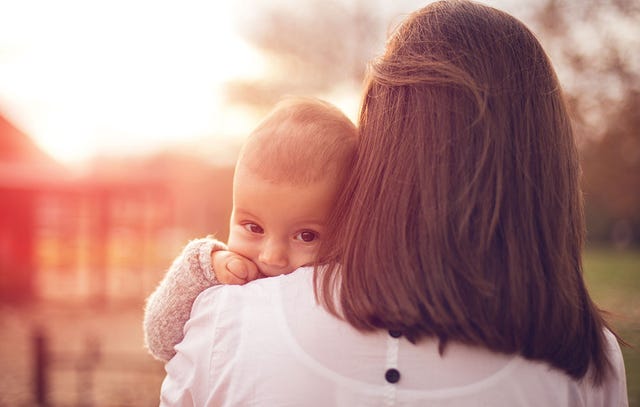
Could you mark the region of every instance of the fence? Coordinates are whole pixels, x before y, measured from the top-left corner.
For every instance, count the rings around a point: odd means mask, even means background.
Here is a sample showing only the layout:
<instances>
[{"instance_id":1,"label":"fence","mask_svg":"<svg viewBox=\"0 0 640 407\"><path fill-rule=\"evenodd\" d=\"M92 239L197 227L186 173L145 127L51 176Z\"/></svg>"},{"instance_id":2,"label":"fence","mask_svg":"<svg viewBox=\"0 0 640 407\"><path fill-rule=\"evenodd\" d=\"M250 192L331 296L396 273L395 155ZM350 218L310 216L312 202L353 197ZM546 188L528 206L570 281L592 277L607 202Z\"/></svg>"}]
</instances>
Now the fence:
<instances>
[{"instance_id":1,"label":"fence","mask_svg":"<svg viewBox=\"0 0 640 407\"><path fill-rule=\"evenodd\" d=\"M138 354L112 353L103 353L100 342L96 336L89 336L85 338L84 349L80 352L52 351L49 345L49 340L46 331L36 326L32 331L33 373L33 394L36 405L42 407L52 407L58 405L72 405L82 407L102 406L110 404L103 396L96 395L96 378L97 372L112 372L119 376L123 374L141 376L143 381L150 374L153 378L152 392L156 395L147 396L146 400L131 401L131 405L149 404L157 405L159 392L157 385L157 378L163 375L162 367L149 357L145 357ZM74 373L75 379L75 400L58 401L52 397L52 385L54 377L61 372ZM136 385L131 382L125 385Z\"/></svg>"}]
</instances>

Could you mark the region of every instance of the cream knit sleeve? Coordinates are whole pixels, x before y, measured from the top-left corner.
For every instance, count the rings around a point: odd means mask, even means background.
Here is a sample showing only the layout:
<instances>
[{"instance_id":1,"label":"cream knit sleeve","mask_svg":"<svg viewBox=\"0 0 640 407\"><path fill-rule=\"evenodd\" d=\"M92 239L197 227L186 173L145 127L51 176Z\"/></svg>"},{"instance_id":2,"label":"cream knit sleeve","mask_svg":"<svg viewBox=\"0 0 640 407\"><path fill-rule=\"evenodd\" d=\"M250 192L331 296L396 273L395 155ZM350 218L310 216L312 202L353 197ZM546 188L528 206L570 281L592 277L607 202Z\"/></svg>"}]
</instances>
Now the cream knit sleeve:
<instances>
[{"instance_id":1,"label":"cream knit sleeve","mask_svg":"<svg viewBox=\"0 0 640 407\"><path fill-rule=\"evenodd\" d=\"M155 290L146 300L143 325L145 346L154 357L163 361L167 361L175 355L174 347L183 339L183 328L190 316L191 308L196 298L203 290L219 283L215 276L211 262L211 253L216 250L226 250L226 244L211 238L203 238L190 241L185 247L182 252L173 262L163 279Z\"/></svg>"}]
</instances>

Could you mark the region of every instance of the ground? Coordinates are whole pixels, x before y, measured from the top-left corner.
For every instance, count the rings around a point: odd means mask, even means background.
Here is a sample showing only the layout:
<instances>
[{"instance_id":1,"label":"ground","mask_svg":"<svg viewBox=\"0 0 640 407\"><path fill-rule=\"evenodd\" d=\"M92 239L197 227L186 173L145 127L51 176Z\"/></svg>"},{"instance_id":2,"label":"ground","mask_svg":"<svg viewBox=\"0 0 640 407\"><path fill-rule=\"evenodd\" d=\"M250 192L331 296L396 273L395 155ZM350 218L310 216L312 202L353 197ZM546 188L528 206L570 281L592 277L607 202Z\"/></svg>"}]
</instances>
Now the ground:
<instances>
[{"instance_id":1,"label":"ground","mask_svg":"<svg viewBox=\"0 0 640 407\"><path fill-rule=\"evenodd\" d=\"M46 396L49 406L119 406L158 406L161 381L164 376L163 364L151 358L144 349L142 335L142 306L115 306L98 308L86 305L41 304L26 306L0 306L0 367L0 407L37 406L35 391L35 337L39 331L45 336L51 362L46 374L48 383Z\"/></svg>"}]
</instances>

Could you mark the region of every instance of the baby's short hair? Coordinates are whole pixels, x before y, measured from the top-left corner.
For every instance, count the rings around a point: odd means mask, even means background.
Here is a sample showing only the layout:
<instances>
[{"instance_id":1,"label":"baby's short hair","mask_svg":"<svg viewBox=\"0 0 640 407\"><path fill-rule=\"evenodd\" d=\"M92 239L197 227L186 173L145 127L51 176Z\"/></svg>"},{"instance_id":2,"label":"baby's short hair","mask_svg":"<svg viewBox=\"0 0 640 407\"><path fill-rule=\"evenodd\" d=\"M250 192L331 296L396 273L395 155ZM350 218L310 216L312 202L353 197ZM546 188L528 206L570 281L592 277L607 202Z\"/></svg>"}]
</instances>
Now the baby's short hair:
<instances>
[{"instance_id":1,"label":"baby's short hair","mask_svg":"<svg viewBox=\"0 0 640 407\"><path fill-rule=\"evenodd\" d=\"M320 99L308 97L287 97L279 102L267 116L249 136L241 152L236 169L248 170L266 180L273 182L283 182L295 184L308 184L328 175L342 178L350 167L355 156L357 140L357 130L354 124L346 115L333 105Z\"/></svg>"}]
</instances>

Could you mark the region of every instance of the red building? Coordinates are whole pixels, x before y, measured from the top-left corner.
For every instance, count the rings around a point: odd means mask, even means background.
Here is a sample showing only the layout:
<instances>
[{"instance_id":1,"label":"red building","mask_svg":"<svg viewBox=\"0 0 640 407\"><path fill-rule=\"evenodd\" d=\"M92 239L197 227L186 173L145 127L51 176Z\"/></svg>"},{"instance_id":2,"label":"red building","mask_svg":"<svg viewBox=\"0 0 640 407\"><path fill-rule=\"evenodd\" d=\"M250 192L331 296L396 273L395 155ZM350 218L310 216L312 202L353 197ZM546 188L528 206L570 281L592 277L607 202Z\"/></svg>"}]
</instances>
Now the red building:
<instances>
[{"instance_id":1,"label":"red building","mask_svg":"<svg viewBox=\"0 0 640 407\"><path fill-rule=\"evenodd\" d=\"M70 300L89 300L103 303L116 299L138 299L143 297L157 281L169 258L164 247L166 236L172 228L172 198L162 180L152 176L130 175L126 177L92 176L77 177L38 148L31 139L0 115L0 302L24 302L43 299Z\"/></svg>"}]
</instances>

